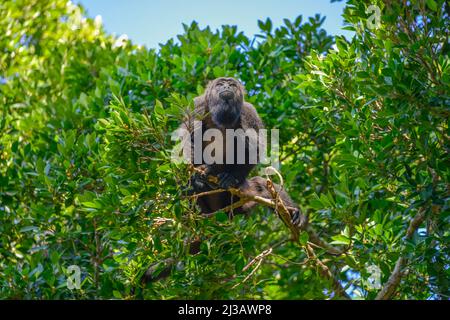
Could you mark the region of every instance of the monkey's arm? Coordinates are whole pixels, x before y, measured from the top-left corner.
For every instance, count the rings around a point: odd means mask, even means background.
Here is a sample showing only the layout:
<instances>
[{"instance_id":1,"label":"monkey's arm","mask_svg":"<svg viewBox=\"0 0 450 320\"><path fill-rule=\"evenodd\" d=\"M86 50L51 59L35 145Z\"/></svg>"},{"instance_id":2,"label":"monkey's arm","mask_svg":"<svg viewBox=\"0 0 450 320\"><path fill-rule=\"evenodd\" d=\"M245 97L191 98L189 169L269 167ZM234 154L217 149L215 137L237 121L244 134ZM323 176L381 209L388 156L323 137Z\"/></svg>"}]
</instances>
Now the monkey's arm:
<instances>
[{"instance_id":1,"label":"monkey's arm","mask_svg":"<svg viewBox=\"0 0 450 320\"><path fill-rule=\"evenodd\" d=\"M205 117L205 108L206 108L204 96L201 96L194 98L194 109L187 111L180 125L177 130L178 132L178 136L181 140L183 151L183 153L185 149L189 149L188 154L184 153L185 156L189 156L188 160L192 165L196 166L202 166L202 163L195 163L194 158L194 145L195 139L193 138L197 135L201 136L200 137L200 144L202 141L203 132L204 130L203 125L203 121Z\"/></svg>"}]
</instances>

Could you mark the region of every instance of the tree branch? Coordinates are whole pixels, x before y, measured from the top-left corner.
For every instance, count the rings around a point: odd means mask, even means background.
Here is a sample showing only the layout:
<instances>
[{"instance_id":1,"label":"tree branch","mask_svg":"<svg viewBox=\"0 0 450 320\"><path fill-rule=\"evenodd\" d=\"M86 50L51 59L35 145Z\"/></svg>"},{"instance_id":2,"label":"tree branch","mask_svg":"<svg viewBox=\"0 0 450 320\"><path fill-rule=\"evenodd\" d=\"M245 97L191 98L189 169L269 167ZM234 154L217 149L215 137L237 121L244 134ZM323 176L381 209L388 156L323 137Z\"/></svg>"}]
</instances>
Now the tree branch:
<instances>
[{"instance_id":1,"label":"tree branch","mask_svg":"<svg viewBox=\"0 0 450 320\"><path fill-rule=\"evenodd\" d=\"M290 212L297 210L297 208L286 206L278 195L274 187L272 182L268 179L268 189L272 196L275 200L249 194L245 193L239 189L235 188L226 189L215 189L190 196L190 198L197 198L201 196L223 192L227 191L236 196L241 200L218 211L228 211L237 208L250 201L253 201L275 210L286 226L290 229L293 241L297 242L300 230L290 222ZM309 241L318 246L326 250L329 254L336 255L342 255L346 250L341 250L334 247L319 237L312 226L308 224L305 229L309 236ZM208 176L207 178L209 182L216 184L219 182L216 176ZM201 168L192 167L192 171L204 174L204 172ZM205 216L213 216L216 212L211 213Z\"/></svg>"},{"instance_id":2,"label":"tree branch","mask_svg":"<svg viewBox=\"0 0 450 320\"><path fill-rule=\"evenodd\" d=\"M332 286L336 295L342 298L347 300L351 300L351 298L345 291L338 279L334 276L330 270L316 255L312 247L308 244L305 246L305 250L309 259L315 261L317 266L319 267L319 271L322 276L328 279L332 282Z\"/></svg>"},{"instance_id":3,"label":"tree branch","mask_svg":"<svg viewBox=\"0 0 450 320\"><path fill-rule=\"evenodd\" d=\"M394 269L388 280L384 286L377 295L375 299L378 300L387 300L391 298L394 294L404 274L404 268L408 260L408 258L403 255L401 255L396 262ZM425 209L421 209L417 214L411 221L406 232L405 240L410 240L413 236L415 232L425 219Z\"/></svg>"}]
</instances>

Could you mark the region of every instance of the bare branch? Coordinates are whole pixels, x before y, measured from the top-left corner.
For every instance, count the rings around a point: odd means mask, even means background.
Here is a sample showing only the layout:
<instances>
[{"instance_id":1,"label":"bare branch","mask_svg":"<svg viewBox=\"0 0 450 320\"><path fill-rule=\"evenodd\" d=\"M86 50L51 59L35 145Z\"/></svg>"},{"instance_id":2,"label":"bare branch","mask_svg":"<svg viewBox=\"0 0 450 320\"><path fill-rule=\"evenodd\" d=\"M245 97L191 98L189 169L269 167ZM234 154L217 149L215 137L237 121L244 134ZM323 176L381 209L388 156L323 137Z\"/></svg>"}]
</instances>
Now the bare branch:
<instances>
[{"instance_id":1,"label":"bare branch","mask_svg":"<svg viewBox=\"0 0 450 320\"><path fill-rule=\"evenodd\" d=\"M272 247L264 251L253 259L244 267L242 271L244 272L248 270L252 265L256 263L256 267L240 282L236 284L231 288L234 289L245 282L253 275L254 275L262 263L264 259L272 253L273 249Z\"/></svg>"}]
</instances>

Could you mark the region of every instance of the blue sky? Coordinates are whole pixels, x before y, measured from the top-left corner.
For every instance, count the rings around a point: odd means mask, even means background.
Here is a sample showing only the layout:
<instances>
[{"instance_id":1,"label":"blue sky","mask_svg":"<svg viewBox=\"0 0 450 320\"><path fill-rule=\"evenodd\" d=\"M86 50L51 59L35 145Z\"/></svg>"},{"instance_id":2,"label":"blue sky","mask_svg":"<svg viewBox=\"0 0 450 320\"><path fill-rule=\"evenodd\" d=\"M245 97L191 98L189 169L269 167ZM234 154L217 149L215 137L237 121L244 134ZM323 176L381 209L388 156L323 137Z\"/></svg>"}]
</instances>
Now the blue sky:
<instances>
[{"instance_id":1,"label":"blue sky","mask_svg":"<svg viewBox=\"0 0 450 320\"><path fill-rule=\"evenodd\" d=\"M305 17L313 16L317 13L327 17L323 26L328 33L336 35L341 34L350 36L350 32L341 29L343 23L342 14L345 2L330 3L330 0L211 0L129 0L122 1L115 0L78 0L87 10L90 17L101 15L105 29L110 33L114 33L118 35L125 34L135 43L145 45L150 48L157 48L159 43L164 43L169 39L183 32L182 23L189 23L195 19L202 28L209 25L214 30L224 24L237 25L239 30L244 32L247 36L251 37L259 31L257 24L258 19L263 20L267 17L271 18L274 26L281 25L283 18L293 19L301 14Z\"/></svg>"}]
</instances>

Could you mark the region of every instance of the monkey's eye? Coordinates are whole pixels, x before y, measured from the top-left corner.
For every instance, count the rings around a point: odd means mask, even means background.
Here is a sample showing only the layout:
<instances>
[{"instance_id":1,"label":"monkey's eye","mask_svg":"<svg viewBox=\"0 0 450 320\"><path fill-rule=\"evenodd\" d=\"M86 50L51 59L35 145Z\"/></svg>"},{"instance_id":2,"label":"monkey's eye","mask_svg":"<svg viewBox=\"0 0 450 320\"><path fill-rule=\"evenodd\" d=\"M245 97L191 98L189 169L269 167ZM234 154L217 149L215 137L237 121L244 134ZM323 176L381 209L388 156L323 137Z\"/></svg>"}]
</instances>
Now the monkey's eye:
<instances>
[{"instance_id":1,"label":"monkey's eye","mask_svg":"<svg viewBox=\"0 0 450 320\"><path fill-rule=\"evenodd\" d=\"M256 185L256 189L258 192L262 192L263 190L262 186L258 185Z\"/></svg>"}]
</instances>

